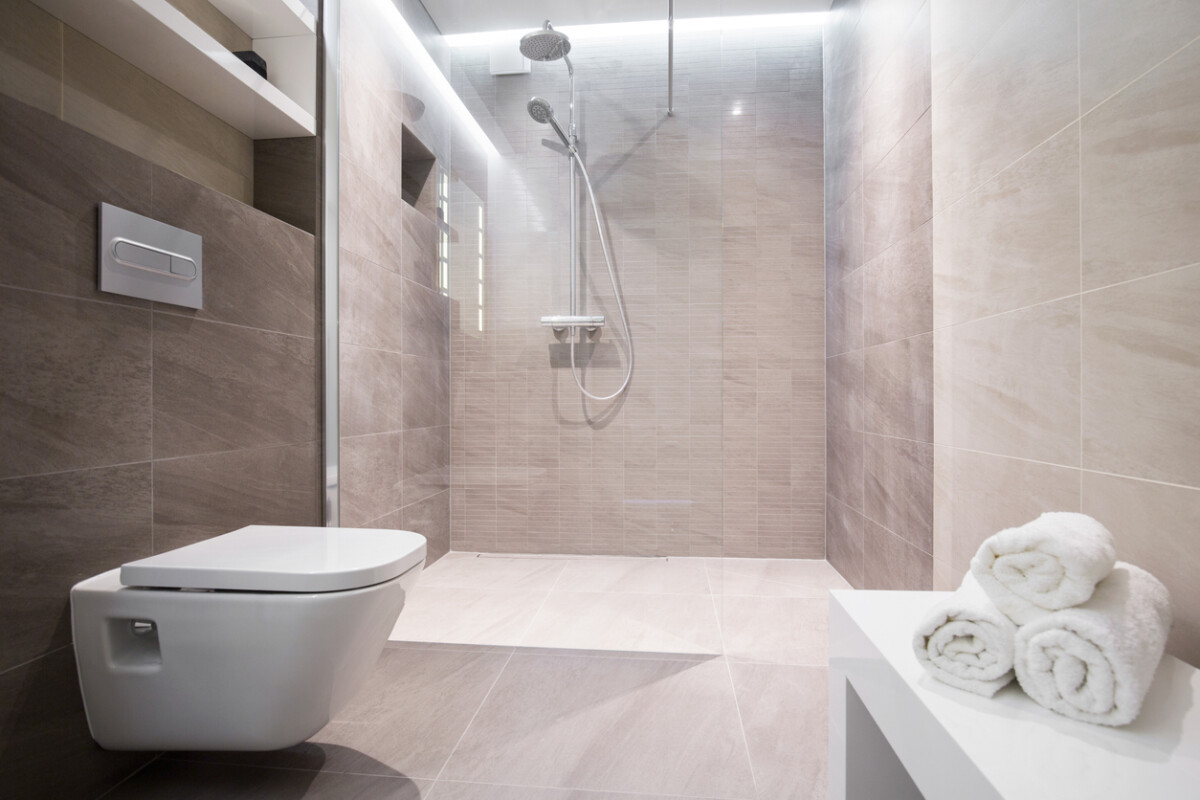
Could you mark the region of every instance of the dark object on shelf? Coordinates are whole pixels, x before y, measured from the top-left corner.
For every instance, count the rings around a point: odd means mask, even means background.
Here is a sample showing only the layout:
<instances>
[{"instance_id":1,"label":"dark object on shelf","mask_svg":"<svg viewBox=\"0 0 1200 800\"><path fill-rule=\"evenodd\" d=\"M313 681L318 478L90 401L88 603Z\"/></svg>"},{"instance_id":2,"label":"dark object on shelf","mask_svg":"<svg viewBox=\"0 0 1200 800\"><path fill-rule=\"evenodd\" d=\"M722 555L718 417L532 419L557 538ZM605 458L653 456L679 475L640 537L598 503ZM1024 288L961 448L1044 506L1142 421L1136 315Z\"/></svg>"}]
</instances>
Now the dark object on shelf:
<instances>
[{"instance_id":1,"label":"dark object on shelf","mask_svg":"<svg viewBox=\"0 0 1200 800\"><path fill-rule=\"evenodd\" d=\"M255 52L251 50L245 51L235 51L233 54L263 78L268 79L266 61Z\"/></svg>"}]
</instances>

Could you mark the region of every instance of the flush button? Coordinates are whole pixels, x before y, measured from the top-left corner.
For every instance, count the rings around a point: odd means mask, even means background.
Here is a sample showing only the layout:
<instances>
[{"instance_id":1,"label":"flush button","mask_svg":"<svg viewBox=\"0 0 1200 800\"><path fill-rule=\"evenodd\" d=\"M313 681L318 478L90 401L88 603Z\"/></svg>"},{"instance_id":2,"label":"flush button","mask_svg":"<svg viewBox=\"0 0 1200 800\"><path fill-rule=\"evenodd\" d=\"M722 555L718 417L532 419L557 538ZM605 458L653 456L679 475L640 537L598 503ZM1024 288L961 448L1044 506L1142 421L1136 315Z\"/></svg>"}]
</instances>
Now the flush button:
<instances>
[{"instance_id":1,"label":"flush button","mask_svg":"<svg viewBox=\"0 0 1200 800\"><path fill-rule=\"evenodd\" d=\"M170 270L173 274L188 278L194 278L197 272L195 263L189 259L174 256L171 257Z\"/></svg>"},{"instance_id":2,"label":"flush button","mask_svg":"<svg viewBox=\"0 0 1200 800\"><path fill-rule=\"evenodd\" d=\"M116 241L113 246L113 252L117 259L131 266L135 266L148 270L164 272L172 271L171 256L164 252L140 246L134 243L125 241Z\"/></svg>"}]
</instances>

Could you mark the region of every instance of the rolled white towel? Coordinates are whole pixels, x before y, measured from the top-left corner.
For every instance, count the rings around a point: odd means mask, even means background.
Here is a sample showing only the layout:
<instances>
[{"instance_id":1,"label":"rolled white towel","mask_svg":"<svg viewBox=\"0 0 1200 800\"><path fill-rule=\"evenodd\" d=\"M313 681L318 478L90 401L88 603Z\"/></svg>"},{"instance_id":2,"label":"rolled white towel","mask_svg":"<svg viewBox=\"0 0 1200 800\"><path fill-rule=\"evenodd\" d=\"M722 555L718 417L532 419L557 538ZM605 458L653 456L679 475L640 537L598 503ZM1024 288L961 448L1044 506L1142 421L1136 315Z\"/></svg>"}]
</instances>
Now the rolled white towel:
<instances>
[{"instance_id":1,"label":"rolled white towel","mask_svg":"<svg viewBox=\"0 0 1200 800\"><path fill-rule=\"evenodd\" d=\"M1137 717L1166 645L1171 622L1171 607L1167 588L1144 569L1119 561L1109 576L1099 583L1089 601L1078 607L1057 611L1019 628L1016 637L1015 673L1024 691L1038 703L1061 714L1082 721L1114 726L1126 725Z\"/></svg>"},{"instance_id":2,"label":"rolled white towel","mask_svg":"<svg viewBox=\"0 0 1200 800\"><path fill-rule=\"evenodd\" d=\"M997 609L969 571L958 590L932 608L914 631L913 646L919 662L933 677L952 686L990 698L1013 679L1015 625Z\"/></svg>"},{"instance_id":3,"label":"rolled white towel","mask_svg":"<svg viewBox=\"0 0 1200 800\"><path fill-rule=\"evenodd\" d=\"M1049 612L1078 605L1088 600L1096 584L1108 575L1116 561L1114 538L1103 525L1087 515L1069 512L1049 512L1022 526L1001 531L985 540L971 562L971 571L999 609L1020 626Z\"/></svg>"}]
</instances>

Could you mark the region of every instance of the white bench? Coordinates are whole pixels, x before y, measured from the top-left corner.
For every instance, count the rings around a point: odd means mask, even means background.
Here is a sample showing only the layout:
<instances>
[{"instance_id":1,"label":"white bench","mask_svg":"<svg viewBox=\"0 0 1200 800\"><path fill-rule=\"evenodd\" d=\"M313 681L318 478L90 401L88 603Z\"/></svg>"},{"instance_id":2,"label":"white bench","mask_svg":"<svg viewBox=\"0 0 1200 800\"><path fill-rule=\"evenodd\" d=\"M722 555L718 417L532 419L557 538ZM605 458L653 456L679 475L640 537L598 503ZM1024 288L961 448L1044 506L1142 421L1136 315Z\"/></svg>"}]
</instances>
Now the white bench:
<instances>
[{"instance_id":1,"label":"white bench","mask_svg":"<svg viewBox=\"0 0 1200 800\"><path fill-rule=\"evenodd\" d=\"M1073 721L1038 706L1013 683L989 700L939 683L923 672L911 649L912 632L921 615L947 594L934 592L835 591L830 599L830 715L829 800L1041 800L1103 799L1136 800L1200 800L1200 671L1170 656L1164 657L1141 715L1132 725L1116 729Z\"/></svg>"}]
</instances>

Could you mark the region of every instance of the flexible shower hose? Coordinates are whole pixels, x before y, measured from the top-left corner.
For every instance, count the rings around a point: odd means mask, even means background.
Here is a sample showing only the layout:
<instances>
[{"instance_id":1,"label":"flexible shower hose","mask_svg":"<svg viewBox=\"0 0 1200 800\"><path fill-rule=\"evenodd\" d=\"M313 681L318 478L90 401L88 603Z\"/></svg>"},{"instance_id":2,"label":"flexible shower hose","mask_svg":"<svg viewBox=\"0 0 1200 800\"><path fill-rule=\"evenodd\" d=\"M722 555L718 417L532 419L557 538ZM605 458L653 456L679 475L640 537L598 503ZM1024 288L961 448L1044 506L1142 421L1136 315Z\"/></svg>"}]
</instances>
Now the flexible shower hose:
<instances>
[{"instance_id":1,"label":"flexible shower hose","mask_svg":"<svg viewBox=\"0 0 1200 800\"><path fill-rule=\"evenodd\" d=\"M608 395L595 395L584 388L576 366L575 354L577 341L583 334L572 326L572 337L570 349L570 362L572 375L581 393L591 399L599 401L611 400L621 395L629 385L634 367L634 347L630 327L616 278L615 271L608 247L598 206L587 170L576 149L572 147L571 154L581 171L593 211L605 260L625 334L628 348L628 367L624 380L618 390Z\"/></svg>"}]
</instances>

